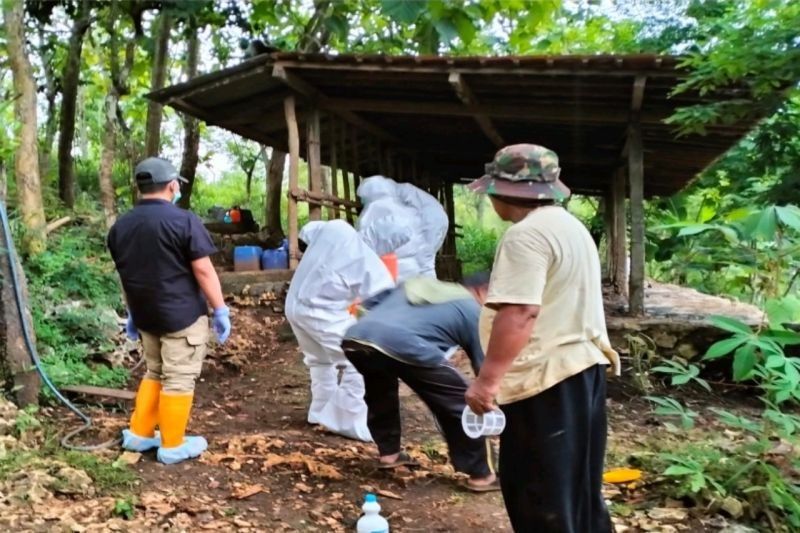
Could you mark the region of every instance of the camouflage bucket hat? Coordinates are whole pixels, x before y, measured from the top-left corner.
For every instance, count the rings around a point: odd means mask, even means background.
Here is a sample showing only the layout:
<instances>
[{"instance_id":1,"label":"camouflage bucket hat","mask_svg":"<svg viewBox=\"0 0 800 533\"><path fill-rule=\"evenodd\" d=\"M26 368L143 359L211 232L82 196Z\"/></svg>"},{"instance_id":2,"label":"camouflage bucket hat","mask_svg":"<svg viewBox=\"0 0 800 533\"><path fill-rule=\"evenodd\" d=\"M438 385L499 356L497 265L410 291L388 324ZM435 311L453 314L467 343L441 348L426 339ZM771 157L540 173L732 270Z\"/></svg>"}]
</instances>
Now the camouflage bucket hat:
<instances>
[{"instance_id":1,"label":"camouflage bucket hat","mask_svg":"<svg viewBox=\"0 0 800 533\"><path fill-rule=\"evenodd\" d=\"M472 192L526 199L541 199L564 200L570 196L570 190L559 178L560 170L556 153L542 146L531 144L518 144L505 147L497 152L492 162L485 164L485 175L470 184L469 187Z\"/></svg>"}]
</instances>

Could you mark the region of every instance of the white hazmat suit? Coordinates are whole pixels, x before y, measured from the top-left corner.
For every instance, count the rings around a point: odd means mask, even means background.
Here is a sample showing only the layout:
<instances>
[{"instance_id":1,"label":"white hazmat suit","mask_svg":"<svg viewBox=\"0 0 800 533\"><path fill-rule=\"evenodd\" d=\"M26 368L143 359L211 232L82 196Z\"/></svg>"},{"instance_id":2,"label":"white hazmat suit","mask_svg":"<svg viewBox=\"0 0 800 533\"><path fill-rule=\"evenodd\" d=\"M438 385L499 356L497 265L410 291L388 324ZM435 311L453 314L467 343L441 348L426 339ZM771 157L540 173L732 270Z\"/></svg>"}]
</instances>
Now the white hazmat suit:
<instances>
[{"instance_id":1,"label":"white hazmat suit","mask_svg":"<svg viewBox=\"0 0 800 533\"><path fill-rule=\"evenodd\" d=\"M326 222L310 222L303 227L299 236L308 246L291 281L286 300L285 314L296 337L311 377L311 403L308 415L308 423L323 425L332 431L347 437L369 442L371 438L366 422L367 408L363 400L364 390L363 378L346 359L341 349L341 342L345 331L356 322L348 311L348 306L356 299L365 300L395 285L387 269L376 253L358 233L344 221L335 220ZM377 222L369 235L371 244L388 253L408 240L410 233L388 218ZM344 368L340 381L338 374L338 368Z\"/></svg>"},{"instance_id":2,"label":"white hazmat suit","mask_svg":"<svg viewBox=\"0 0 800 533\"><path fill-rule=\"evenodd\" d=\"M436 255L444 243L449 225L449 219L443 206L432 195L409 183L397 183L396 188L397 198L405 205L412 208L421 222L423 247L418 258L421 270L419 275L436 278Z\"/></svg>"},{"instance_id":3,"label":"white hazmat suit","mask_svg":"<svg viewBox=\"0 0 800 533\"><path fill-rule=\"evenodd\" d=\"M436 254L443 244L449 222L444 209L434 197L414 186L406 183L398 184L392 179L381 176L373 176L363 180L358 189L357 193L365 207L358 219L357 228L362 234L378 221L390 216L398 223L409 227L413 234L408 243L396 250L398 262L398 283L417 276L436 277L435 266Z\"/></svg>"}]
</instances>

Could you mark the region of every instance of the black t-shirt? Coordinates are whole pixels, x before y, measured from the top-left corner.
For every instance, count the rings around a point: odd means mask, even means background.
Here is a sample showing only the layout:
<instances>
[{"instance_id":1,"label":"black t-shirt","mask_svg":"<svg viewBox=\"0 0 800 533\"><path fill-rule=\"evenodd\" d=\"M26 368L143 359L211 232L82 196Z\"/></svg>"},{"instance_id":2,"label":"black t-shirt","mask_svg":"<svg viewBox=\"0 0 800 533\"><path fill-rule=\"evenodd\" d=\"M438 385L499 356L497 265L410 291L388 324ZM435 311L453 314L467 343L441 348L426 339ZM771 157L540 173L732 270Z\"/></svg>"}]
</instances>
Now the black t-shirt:
<instances>
[{"instance_id":1,"label":"black t-shirt","mask_svg":"<svg viewBox=\"0 0 800 533\"><path fill-rule=\"evenodd\" d=\"M192 271L191 261L212 255L216 249L201 220L194 214L163 200L141 200L135 208L118 219L108 234L107 243L121 279L135 325L138 329L155 334L171 333L186 328L208 312L207 304Z\"/></svg>"}]
</instances>

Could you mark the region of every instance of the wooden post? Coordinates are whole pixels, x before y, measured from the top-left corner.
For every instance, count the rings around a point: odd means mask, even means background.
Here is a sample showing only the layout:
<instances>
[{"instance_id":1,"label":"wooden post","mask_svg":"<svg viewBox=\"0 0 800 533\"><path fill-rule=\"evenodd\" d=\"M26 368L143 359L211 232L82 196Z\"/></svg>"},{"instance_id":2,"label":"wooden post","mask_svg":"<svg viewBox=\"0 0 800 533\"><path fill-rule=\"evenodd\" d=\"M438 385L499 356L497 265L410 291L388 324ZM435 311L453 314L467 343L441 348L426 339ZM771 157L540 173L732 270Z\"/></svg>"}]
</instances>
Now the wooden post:
<instances>
[{"instance_id":1,"label":"wooden post","mask_svg":"<svg viewBox=\"0 0 800 533\"><path fill-rule=\"evenodd\" d=\"M341 141L342 151L342 174L344 197L345 200L352 200L350 182L350 178L348 170L349 165L347 164L348 156L347 148L348 128L346 123L342 123ZM352 225L354 224L354 215L352 210L348 209L346 212L346 218L348 223Z\"/></svg>"},{"instance_id":2,"label":"wooden post","mask_svg":"<svg viewBox=\"0 0 800 533\"><path fill-rule=\"evenodd\" d=\"M290 269L294 270L297 266L298 262L298 215L297 202L292 193L298 188L299 172L299 160L300 144L294 97L289 95L284 101L285 116L288 134L289 156L288 216L289 246L289 261Z\"/></svg>"},{"instance_id":3,"label":"wooden post","mask_svg":"<svg viewBox=\"0 0 800 533\"><path fill-rule=\"evenodd\" d=\"M330 159L331 181L332 194L337 197L339 196L338 177L338 162L337 158L338 146L338 141L337 130L338 124L334 116L330 114L329 118L330 140ZM339 210L329 210L328 218L340 218Z\"/></svg>"},{"instance_id":4,"label":"wooden post","mask_svg":"<svg viewBox=\"0 0 800 533\"><path fill-rule=\"evenodd\" d=\"M613 248L612 244L613 238L613 205L612 194L613 182L606 191L603 197L598 200L598 209L602 211L603 219L603 226L606 243L605 256L601 258L603 262L602 267L604 271L603 284L609 284L613 282Z\"/></svg>"},{"instance_id":5,"label":"wooden post","mask_svg":"<svg viewBox=\"0 0 800 533\"><path fill-rule=\"evenodd\" d=\"M307 131L307 157L309 173L309 190L319 193L322 192L322 173L320 151L320 114L318 109L313 108L308 116ZM309 204L309 221L316 221L321 220L321 208L319 205Z\"/></svg>"},{"instance_id":6,"label":"wooden post","mask_svg":"<svg viewBox=\"0 0 800 533\"><path fill-rule=\"evenodd\" d=\"M628 174L630 190L631 236L631 250L629 292L629 311L631 315L639 316L644 314L644 280L645 276L644 219L643 178L643 152L641 126L637 116L633 116L630 124L628 136L629 147L628 156Z\"/></svg>"},{"instance_id":7,"label":"wooden post","mask_svg":"<svg viewBox=\"0 0 800 533\"><path fill-rule=\"evenodd\" d=\"M614 174L611 192L609 209L611 213L612 223L610 247L612 262L611 278L615 291L619 294L626 294L628 289L627 254L627 227L626 204L626 175L623 168L619 168Z\"/></svg>"},{"instance_id":8,"label":"wooden post","mask_svg":"<svg viewBox=\"0 0 800 533\"><path fill-rule=\"evenodd\" d=\"M455 217L454 194L454 183L444 183L442 184L446 210L449 221L446 242L447 252L451 254L455 254Z\"/></svg>"},{"instance_id":9,"label":"wooden post","mask_svg":"<svg viewBox=\"0 0 800 533\"><path fill-rule=\"evenodd\" d=\"M358 130L354 126L351 131L352 132L351 151L353 159L353 184L354 200L357 196L357 190L360 183L359 175L361 175L360 158L358 142Z\"/></svg>"}]
</instances>

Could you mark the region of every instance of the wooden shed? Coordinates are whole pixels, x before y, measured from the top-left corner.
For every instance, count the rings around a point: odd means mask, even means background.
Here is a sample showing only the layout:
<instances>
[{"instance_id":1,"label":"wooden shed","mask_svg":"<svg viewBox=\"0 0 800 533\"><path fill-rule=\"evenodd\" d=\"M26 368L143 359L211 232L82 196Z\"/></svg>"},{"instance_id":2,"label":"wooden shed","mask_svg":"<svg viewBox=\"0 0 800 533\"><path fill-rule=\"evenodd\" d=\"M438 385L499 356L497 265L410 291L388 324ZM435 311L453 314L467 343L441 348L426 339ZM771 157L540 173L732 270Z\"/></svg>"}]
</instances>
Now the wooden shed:
<instances>
[{"instance_id":1,"label":"wooden shed","mask_svg":"<svg viewBox=\"0 0 800 533\"><path fill-rule=\"evenodd\" d=\"M503 145L524 142L545 145L559 155L563 179L575 193L605 198L608 279L619 294L627 293L631 314L644 313L644 198L673 194L750 130L753 120L709 128L706 135L676 136L675 128L663 122L678 108L704 102L717 102L742 97L742 89L735 87L704 96L688 93L672 96L672 92L686 74L678 68L679 59L667 56L629 55L485 57L440 57L274 53L254 57L240 64L149 94L149 98L242 136L289 153L289 228L291 268L296 265L297 237L297 202L309 202L310 219L320 219L326 205L329 217L343 215L352 221L359 203L354 193L362 177L381 174L417 185L437 197L446 208L452 222L442 255L455 258L454 185L478 178L496 150ZM304 188L298 181L301 157L309 164L309 183ZM333 178L331 191L322 190L322 165L330 167ZM626 266L630 256L629 280Z\"/></svg>"}]
</instances>

